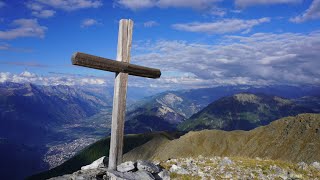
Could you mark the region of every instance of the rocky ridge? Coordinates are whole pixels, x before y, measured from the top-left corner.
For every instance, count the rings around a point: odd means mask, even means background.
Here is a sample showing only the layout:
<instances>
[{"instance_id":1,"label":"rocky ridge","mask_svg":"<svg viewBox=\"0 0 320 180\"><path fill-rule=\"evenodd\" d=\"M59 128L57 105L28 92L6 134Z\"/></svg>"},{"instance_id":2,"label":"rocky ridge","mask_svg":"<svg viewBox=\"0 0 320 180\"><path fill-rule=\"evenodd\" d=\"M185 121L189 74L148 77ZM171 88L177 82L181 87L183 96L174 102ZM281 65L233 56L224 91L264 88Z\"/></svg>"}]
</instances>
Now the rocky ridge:
<instances>
[{"instance_id":1,"label":"rocky ridge","mask_svg":"<svg viewBox=\"0 0 320 180\"><path fill-rule=\"evenodd\" d=\"M107 169L107 157L103 156L90 164L85 166L81 167L81 170L74 172L75 173L52 178L49 180L84 180L88 179L105 180L113 179L122 180L170 180L170 176L168 171L160 166L159 167L159 163L155 164L149 161L139 160L135 162L129 161L121 164L117 166L117 170L111 170Z\"/></svg>"},{"instance_id":2,"label":"rocky ridge","mask_svg":"<svg viewBox=\"0 0 320 180\"><path fill-rule=\"evenodd\" d=\"M276 179L286 180L293 179L312 179L317 180L320 176L320 162L315 162L308 164L304 162L295 163L291 163L283 161L276 161L268 159L255 158L255 159L235 157L221 157L217 156L205 157L201 155L195 158L190 157L186 158L171 159L159 162L154 162L138 160L137 162L128 161L117 166L117 171L107 169L104 161L108 158L102 157L95 161L91 164L83 167L79 171L63 176L52 178L49 180L61 180L90 179L105 180L109 179L126 180L153 180L186 179L199 179L203 180L212 179L259 179L263 180Z\"/></svg>"},{"instance_id":3,"label":"rocky ridge","mask_svg":"<svg viewBox=\"0 0 320 180\"><path fill-rule=\"evenodd\" d=\"M179 158L196 157L200 155L208 157L212 156L243 157L253 158L258 157L291 162L296 163L303 161L309 163L316 161L320 161L320 155L319 151L320 147L320 114L301 114L296 116L283 118L273 122L266 126L259 127L250 131L235 131L207 130L190 132L176 139L169 140L164 137L155 138L143 145L132 150L124 155L125 160L147 159L152 160L166 160L170 158Z\"/></svg>"},{"instance_id":4,"label":"rocky ridge","mask_svg":"<svg viewBox=\"0 0 320 180\"><path fill-rule=\"evenodd\" d=\"M314 162L309 164L309 165L303 162L295 163L291 163L283 161L277 161L266 159L257 158L253 159L246 158L232 157L221 157L217 156L207 157L199 156L196 158L186 158L170 159L159 164L168 169L169 169L170 173L171 179L200 179L204 180L209 179L249 179L247 180L256 179L262 180L277 179L285 180L294 179L319 179L320 175L320 166L319 162Z\"/></svg>"}]
</instances>

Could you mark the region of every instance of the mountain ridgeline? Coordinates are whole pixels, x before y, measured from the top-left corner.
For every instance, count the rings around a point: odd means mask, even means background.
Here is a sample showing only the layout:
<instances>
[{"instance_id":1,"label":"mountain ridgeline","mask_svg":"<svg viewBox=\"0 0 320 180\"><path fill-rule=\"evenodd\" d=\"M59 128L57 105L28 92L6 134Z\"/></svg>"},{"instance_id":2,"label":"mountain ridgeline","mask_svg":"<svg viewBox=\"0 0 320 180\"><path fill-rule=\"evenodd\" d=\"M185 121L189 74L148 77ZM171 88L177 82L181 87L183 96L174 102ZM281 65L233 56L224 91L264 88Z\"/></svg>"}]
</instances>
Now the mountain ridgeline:
<instances>
[{"instance_id":1,"label":"mountain ridgeline","mask_svg":"<svg viewBox=\"0 0 320 180\"><path fill-rule=\"evenodd\" d=\"M189 98L180 97L173 93L162 93L151 98L145 102L143 102L132 110L127 113L127 120L125 124L125 129L126 133L140 133L152 131L172 131L176 130L176 126L184 121L192 115L200 110L201 105L195 103L188 99Z\"/></svg>"},{"instance_id":2,"label":"mountain ridgeline","mask_svg":"<svg viewBox=\"0 0 320 180\"><path fill-rule=\"evenodd\" d=\"M196 157L200 155L207 157L216 156L223 156L242 157L257 158L255 157L277 160L287 161L297 163L302 161L309 163L316 161L320 161L320 155L319 151L320 147L320 114L301 114L296 116L283 118L275 121L268 125L259 127L253 130L247 131L238 130L234 131L210 130L206 130L188 133L183 135L175 133L167 133L161 132L136 135L125 135L125 148L124 161L130 160L134 161L138 159L159 160L165 160L173 158L190 157ZM104 155L108 156L109 144L109 138L105 138L91 145L75 156L61 165L51 170L33 176L29 179L43 179L61 175L78 170L84 165L88 164L100 157Z\"/></svg>"},{"instance_id":3,"label":"mountain ridgeline","mask_svg":"<svg viewBox=\"0 0 320 180\"><path fill-rule=\"evenodd\" d=\"M204 108L209 109L212 107L207 107L210 103L214 103L219 100L218 106L224 113L230 117L229 112L234 115L238 113L242 115L241 129L251 129L259 125L263 125L276 119L288 115L295 115L299 113L304 113L320 112L320 105L319 101L320 93L320 88L316 86L297 87L295 86L268 86L264 87L244 86L225 86L221 87L175 91L164 92L151 97L146 98L132 106L130 106L127 115L125 130L126 133L141 133L145 132L169 130L169 131L180 130L184 131L205 129L208 128L227 129L231 130L241 126L227 127L227 125L215 126L210 126L206 124L213 119L204 119L197 124L190 117ZM263 117L263 113L268 115L268 112L262 112L262 114L252 117L247 113L247 118L245 113L251 110L245 108L252 108L255 109L253 104L249 107L247 103L240 104L236 102L242 109L237 109L232 106L233 98L229 98L222 100L221 98L231 97L235 94L241 93L256 94L262 101L260 106L266 110L258 109L258 111L267 111L269 107L276 105L270 109L269 115L265 118L254 120L260 122L250 122L254 118ZM274 101L275 95L277 100L291 102L284 106L279 102ZM285 108L290 106L295 107L292 111ZM278 107L280 112L276 111ZM298 110L296 113L292 112Z\"/></svg>"},{"instance_id":4,"label":"mountain ridgeline","mask_svg":"<svg viewBox=\"0 0 320 180\"><path fill-rule=\"evenodd\" d=\"M16 142L23 142L29 144L40 144L45 142L46 140L47 133L53 133L54 128L61 128L61 126L68 123L72 123L91 116L101 111L101 109L105 108L110 105L108 100L92 94L88 92L66 86L39 86L31 84L25 84L8 83L0 85L0 94L1 126L0 137L5 137Z\"/></svg>"},{"instance_id":5,"label":"mountain ridgeline","mask_svg":"<svg viewBox=\"0 0 320 180\"><path fill-rule=\"evenodd\" d=\"M146 159L151 159L164 160L172 158L187 157L196 157L201 154L206 157L215 156L231 156L256 158L256 157L293 162L297 163L302 161L310 163L316 161L320 162L320 114L298 114L300 115L287 117L274 121L268 125L259 127L249 131L236 130L234 131L210 130L205 130L193 132L189 132L177 139L170 140L163 136L160 136L139 147L132 150L124 155L125 160Z\"/></svg>"},{"instance_id":6,"label":"mountain ridgeline","mask_svg":"<svg viewBox=\"0 0 320 180\"><path fill-rule=\"evenodd\" d=\"M312 113L315 111L309 108L297 104L293 101L288 99L262 94L241 93L231 96L222 98L210 104L199 112L190 117L189 119L182 123L178 125L179 130L185 131L196 130L210 129L233 130L249 130L261 126L266 125L273 121L282 117L290 116L295 115L302 113Z\"/></svg>"},{"instance_id":7,"label":"mountain ridgeline","mask_svg":"<svg viewBox=\"0 0 320 180\"><path fill-rule=\"evenodd\" d=\"M27 84L10 83L0 83L0 158L2 162L0 166L0 179L21 179L32 173L47 169L48 165L44 161L44 154L47 152L48 144L57 141L67 142L75 137L72 135L79 133L75 131L65 132L69 130L63 128L68 124L78 127L81 121L98 113L103 109L111 108L110 103L106 96L67 86L41 86L27 83ZM20 173L13 173L16 171Z\"/></svg>"},{"instance_id":8,"label":"mountain ridgeline","mask_svg":"<svg viewBox=\"0 0 320 180\"><path fill-rule=\"evenodd\" d=\"M0 84L0 157L5 165L0 167L0 180L9 177L13 179L20 179L29 174L48 169L52 164L60 164L69 157L69 151L79 152L80 147L84 147L98 139L102 138L110 133L112 103L112 89L104 87L88 86L77 86L52 85L44 86L27 83L23 84L6 82ZM128 96L128 108L125 125L125 133L133 134L160 131L175 131L180 130L185 131L207 129L222 129L226 130L239 129L248 130L258 126L267 124L275 119L289 115L308 112L320 112L319 94L320 88L315 86L298 87L290 86L272 86L264 87L242 86L223 86L221 87L174 91L165 92L151 96L137 102L137 97L151 94L141 89L130 88ZM9 172L16 167L20 173ZM23 163L27 168L15 166ZM13 159L7 157L18 157Z\"/></svg>"}]
</instances>

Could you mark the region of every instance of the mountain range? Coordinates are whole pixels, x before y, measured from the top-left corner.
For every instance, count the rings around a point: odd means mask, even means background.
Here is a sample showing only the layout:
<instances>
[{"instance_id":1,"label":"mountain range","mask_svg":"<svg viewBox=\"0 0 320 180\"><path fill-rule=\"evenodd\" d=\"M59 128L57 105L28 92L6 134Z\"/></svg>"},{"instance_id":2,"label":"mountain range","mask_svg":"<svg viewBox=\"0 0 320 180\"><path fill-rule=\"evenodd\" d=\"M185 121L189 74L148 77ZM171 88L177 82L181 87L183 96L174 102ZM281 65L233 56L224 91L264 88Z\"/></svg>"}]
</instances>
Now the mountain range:
<instances>
[{"instance_id":1,"label":"mountain range","mask_svg":"<svg viewBox=\"0 0 320 180\"><path fill-rule=\"evenodd\" d=\"M301 162L305 162L310 163L316 161L320 161L320 155L319 151L320 147L320 114L300 114L296 116L287 117L274 121L268 125L259 127L249 131L237 130L233 131L213 130L194 131L184 134L178 133L156 132L134 135L126 135L124 138L124 161L141 159L156 160L167 160L173 158L178 158L197 157L201 155L205 157L222 156L258 158L287 161L296 163ZM84 165L89 164L93 161L102 156L108 156L110 138L107 137L91 145L72 158L61 165L48 171L30 177L30 179L43 179L70 173L80 169Z\"/></svg>"},{"instance_id":2,"label":"mountain range","mask_svg":"<svg viewBox=\"0 0 320 180\"><path fill-rule=\"evenodd\" d=\"M143 145L129 152L124 155L125 160L144 159L155 159L162 160L181 157L195 157L199 155L208 156L232 156L256 158L256 157L273 159L274 160L281 160L293 162L309 162L320 161L320 155L319 151L320 147L320 114L298 114L300 115L282 118L273 122L268 125L259 127L249 131L245 131L239 130L231 131L213 130L193 131L186 134L177 139L170 140L162 136L154 139Z\"/></svg>"},{"instance_id":3,"label":"mountain range","mask_svg":"<svg viewBox=\"0 0 320 180\"><path fill-rule=\"evenodd\" d=\"M65 143L71 140L80 137L74 137L79 135L75 130L80 129L82 134L84 130L81 127L85 119L94 115L100 112L104 109L111 109L110 102L107 98L101 95L83 90L74 88L67 86L41 86L32 84L2 83L0 86L0 137L3 141L0 141L0 158L5 166L1 166L0 173L1 171L0 179L12 173L10 170L16 171L19 167L19 173L16 173L14 179L21 179L31 173L48 169L48 165L43 160L48 148L48 144L52 144L55 142L60 142ZM17 166L17 164L23 164L23 166ZM68 128L68 124L73 125Z\"/></svg>"},{"instance_id":4,"label":"mountain range","mask_svg":"<svg viewBox=\"0 0 320 180\"><path fill-rule=\"evenodd\" d=\"M290 115L295 115L301 113L305 113L320 112L319 104L320 91L320 87L308 87L304 88L300 87L284 86L258 87L238 86L228 86L222 87L200 89L164 92L145 99L137 103L128 110L125 128L125 133L139 133L155 131L172 130L179 130L184 131L204 129L206 128L213 129L226 129L224 130L241 129L248 130L260 125L264 125L276 119ZM210 109L214 109L216 116L220 116L223 121L228 119L223 116L231 118L239 117L238 115L242 112L242 120L238 121L230 121L228 125L214 126L213 122L209 125L213 119L206 117L208 119L195 118L200 115L209 114ZM236 94L242 95L239 93L245 93L249 95L256 96L261 102L240 102L232 96ZM254 118L261 118L256 122L249 121L256 121ZM216 119L215 124L220 123ZM239 123L231 127L233 123ZM232 117L228 113L232 113Z\"/></svg>"},{"instance_id":5,"label":"mountain range","mask_svg":"<svg viewBox=\"0 0 320 180\"><path fill-rule=\"evenodd\" d=\"M232 96L225 97L213 102L199 112L193 115L187 120L178 126L179 130L185 131L196 130L210 129L233 130L249 130L261 126L266 125L273 121L282 117L290 116L308 112L309 113L315 112L313 110L298 104L294 103L294 101L276 96L272 96L263 94L240 93Z\"/></svg>"},{"instance_id":6,"label":"mountain range","mask_svg":"<svg viewBox=\"0 0 320 180\"><path fill-rule=\"evenodd\" d=\"M19 173L16 179L20 179L28 174L45 170L64 161L74 155L80 148L88 145L110 133L112 102L112 89L98 87L44 86L27 83L23 84L5 82L0 84L0 139L1 159L8 161L7 166L14 168L16 164L23 163L28 166L23 173ZM183 130L183 131L215 128L228 130L235 129L250 129L287 115L292 115L302 112L319 112L319 96L320 88L315 86L305 87L283 86L258 87L248 86L226 86L220 87L188 90L170 91L150 96L138 101L134 96L129 96L125 126L125 133L142 133L156 131L172 131ZM245 121L258 121L245 128L232 124L237 121L228 121L225 126L217 126L209 120L198 126L191 126L197 114L211 114L207 112L215 111L221 118L225 114L232 113L235 117L239 113L248 112L252 107L256 116L251 115L243 116ZM248 103L238 103L240 109L232 109L231 104L236 103L233 95L244 92L263 100L255 105ZM268 116L264 119L254 120L253 117L264 117L260 107L271 112L264 114ZM137 97L143 97L141 89L130 88ZM288 105L283 106L265 99L276 99ZM21 157L10 162L6 157L12 156ZM220 107L222 111L210 110L213 103L215 108ZM0 171L4 176L6 171L1 167Z\"/></svg>"}]
</instances>

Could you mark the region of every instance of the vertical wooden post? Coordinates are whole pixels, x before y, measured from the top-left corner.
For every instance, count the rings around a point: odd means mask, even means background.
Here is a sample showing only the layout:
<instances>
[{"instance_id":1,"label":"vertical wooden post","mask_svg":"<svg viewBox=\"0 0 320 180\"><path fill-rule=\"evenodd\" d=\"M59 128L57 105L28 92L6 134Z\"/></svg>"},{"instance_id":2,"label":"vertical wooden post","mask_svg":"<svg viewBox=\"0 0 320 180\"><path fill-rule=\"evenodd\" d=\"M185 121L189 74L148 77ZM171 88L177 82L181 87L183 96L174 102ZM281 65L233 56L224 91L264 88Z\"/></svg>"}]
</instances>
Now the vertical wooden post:
<instances>
[{"instance_id":1,"label":"vertical wooden post","mask_svg":"<svg viewBox=\"0 0 320 180\"><path fill-rule=\"evenodd\" d=\"M115 170L118 164L122 163L123 145L124 126L126 107L126 98L128 78L128 73L123 73L121 72L116 74L115 78L113 106L112 117L111 137L110 141L109 164L109 169ZM117 57L117 61L120 61L128 63L130 62L130 53L132 41L133 20L121 19L119 26L118 42Z\"/></svg>"}]
</instances>

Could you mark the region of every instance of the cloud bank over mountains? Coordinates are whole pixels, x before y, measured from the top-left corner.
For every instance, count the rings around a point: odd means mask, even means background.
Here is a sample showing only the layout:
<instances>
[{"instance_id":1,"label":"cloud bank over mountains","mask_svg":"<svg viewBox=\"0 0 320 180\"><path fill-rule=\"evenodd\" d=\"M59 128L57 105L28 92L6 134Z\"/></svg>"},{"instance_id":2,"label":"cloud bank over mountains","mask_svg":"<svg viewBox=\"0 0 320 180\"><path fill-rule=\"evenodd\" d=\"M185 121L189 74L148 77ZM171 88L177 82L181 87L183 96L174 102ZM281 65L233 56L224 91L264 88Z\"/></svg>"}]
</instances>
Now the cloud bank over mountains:
<instances>
[{"instance_id":1,"label":"cloud bank over mountains","mask_svg":"<svg viewBox=\"0 0 320 180\"><path fill-rule=\"evenodd\" d=\"M140 48L149 51L133 57L133 61L142 62L147 65L160 68L164 71L173 72L179 72L189 74L194 81L201 82L209 86L225 84L253 84L257 85L280 84L320 84L320 56L319 52L320 46L320 32L318 31L306 34L294 33L272 34L274 33L258 33L248 36L224 36L222 40L213 45L207 44L189 43L182 41L165 41L149 42L144 45L142 43Z\"/></svg>"},{"instance_id":2,"label":"cloud bank over mountains","mask_svg":"<svg viewBox=\"0 0 320 180\"><path fill-rule=\"evenodd\" d=\"M20 71L23 67L49 69L56 63L67 69L64 56L45 58L44 54L37 58L36 53L45 54L53 49L44 49L55 43L60 43L61 47L54 50L60 53L70 54L66 48L60 48L75 46L60 36L68 37L70 29L65 29L59 22L72 22L72 34L77 34L77 45L84 44L78 48L86 50L92 48L92 52L100 53L100 49L107 47L99 41L106 37L103 43L110 42L108 38L111 29L116 29L116 25L112 25L112 20L118 23L118 17L111 17L106 24L106 16L99 16L109 7L110 12L119 11L121 16L137 18L132 51L132 62L161 69L163 73L161 79L153 80L142 78L130 77L129 86L140 87L167 88L190 88L209 87L223 85L236 85L307 84L320 85L320 57L319 53L320 45L320 33L317 22L310 24L315 20L320 19L320 0L314 0L307 2L300 0L235 0L231 1L219 0L117 0L110 1L93 0L31 0L20 4L22 10L29 14L22 18L15 16L8 18L0 17L0 22L3 27L0 31L0 51L7 55L2 57L0 61L4 71L0 75L0 82L10 81L15 82L29 82L47 85L51 84L78 85L98 85L109 86L113 85L113 73L104 76L74 75L72 70L66 70L69 74L56 74L38 75L28 72L15 74L4 68L17 66ZM291 8L291 12L277 13L268 11L268 7L282 8L285 6ZM0 9L16 7L8 1L0 0ZM252 12L254 6L266 6L264 13ZM109 33L105 36L96 38L97 34L102 31ZM166 13L172 18L165 19L158 16ZM152 8L150 17L145 17L145 12ZM187 11L186 17L190 16L191 21L183 16ZM19 43L24 48L15 48ZM294 8L298 8L300 12L293 12ZM76 20L72 19L64 20L76 16ZM89 37L93 41L87 44ZM58 14L66 13L65 17Z\"/></svg>"},{"instance_id":3,"label":"cloud bank over mountains","mask_svg":"<svg viewBox=\"0 0 320 180\"><path fill-rule=\"evenodd\" d=\"M314 85L320 85L320 56L319 52L320 46L320 31L315 31L307 34L293 33L284 33L280 34L268 33L258 33L248 36L241 36L231 35L225 36L219 41L214 44L189 43L184 41L177 41L163 40L152 42L140 42L134 45L133 50L138 55L132 56L132 63L139 62L139 64L162 69L162 77L156 80L130 76L129 86L136 87L145 87L169 89L210 87L222 85ZM28 72L24 72L20 74L0 73L0 82L8 81L17 82L30 82L47 85L52 84L56 85L60 84L69 85L101 85L112 86L114 80L113 73L108 73L105 77L56 74L45 76L38 76Z\"/></svg>"},{"instance_id":4,"label":"cloud bank over mountains","mask_svg":"<svg viewBox=\"0 0 320 180\"><path fill-rule=\"evenodd\" d=\"M24 71L23 73L17 74L6 72L0 72L0 83L8 82L21 83L32 83L42 85L67 85L71 86L76 85L106 85L107 81L102 78L90 76L83 76L68 74L51 74L46 76L42 76L32 73L28 71Z\"/></svg>"}]
</instances>

